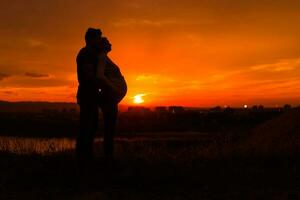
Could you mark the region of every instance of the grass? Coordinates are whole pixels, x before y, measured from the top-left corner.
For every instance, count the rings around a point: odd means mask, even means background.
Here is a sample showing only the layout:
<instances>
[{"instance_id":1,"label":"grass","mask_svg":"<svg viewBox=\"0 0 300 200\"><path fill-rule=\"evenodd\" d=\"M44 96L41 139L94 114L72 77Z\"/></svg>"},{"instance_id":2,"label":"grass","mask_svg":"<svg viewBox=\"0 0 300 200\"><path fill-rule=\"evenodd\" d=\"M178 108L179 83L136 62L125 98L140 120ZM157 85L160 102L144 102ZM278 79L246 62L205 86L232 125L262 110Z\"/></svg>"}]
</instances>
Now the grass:
<instances>
[{"instance_id":1,"label":"grass","mask_svg":"<svg viewBox=\"0 0 300 200\"><path fill-rule=\"evenodd\" d=\"M102 139L97 139L95 145L96 158L93 166L85 177L78 176L76 172L76 164L74 154L74 140L66 139L36 139L0 138L0 170L3 174L0 178L0 199L140 199L283 199L291 199L299 197L299 168L300 160L298 155L293 152L281 154L271 154L262 156L244 151L240 152L238 147L242 138L238 140L230 134L198 134L194 133L174 134L170 133L161 138L156 134L148 134L130 138L116 138L115 144L116 152L116 168L112 170L105 168L102 151Z\"/></svg>"},{"instance_id":2,"label":"grass","mask_svg":"<svg viewBox=\"0 0 300 200\"><path fill-rule=\"evenodd\" d=\"M198 157L206 158L215 156L215 154L224 154L225 150L232 142L230 135L222 134L210 134L190 132L184 133L164 133L159 136L159 133L147 133L132 137L116 137L115 142L116 156L121 158L133 155L145 159L154 157L157 159L164 159L163 156L177 160L181 157L185 158ZM62 153L68 151L73 151L75 146L75 139L69 138L33 138L11 137L4 136L0 138L0 152L8 152L19 155L49 155L57 153ZM102 138L97 137L95 141L94 149L97 156L102 156Z\"/></svg>"}]
</instances>

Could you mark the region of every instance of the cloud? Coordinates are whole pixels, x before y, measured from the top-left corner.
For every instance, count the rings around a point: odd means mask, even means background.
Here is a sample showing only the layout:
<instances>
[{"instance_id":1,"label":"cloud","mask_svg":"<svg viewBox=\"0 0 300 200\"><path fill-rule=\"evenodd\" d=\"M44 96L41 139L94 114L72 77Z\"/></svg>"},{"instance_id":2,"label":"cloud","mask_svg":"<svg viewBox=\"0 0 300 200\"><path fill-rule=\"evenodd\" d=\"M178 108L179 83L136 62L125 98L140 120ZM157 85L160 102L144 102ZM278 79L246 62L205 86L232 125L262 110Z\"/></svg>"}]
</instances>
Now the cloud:
<instances>
[{"instance_id":1,"label":"cloud","mask_svg":"<svg viewBox=\"0 0 300 200\"><path fill-rule=\"evenodd\" d=\"M26 72L25 75L26 76L33 78L48 78L51 76L48 74L42 74L38 73Z\"/></svg>"},{"instance_id":2,"label":"cloud","mask_svg":"<svg viewBox=\"0 0 300 200\"><path fill-rule=\"evenodd\" d=\"M114 26L130 27L135 26L144 26L157 27L161 27L171 25L193 25L212 24L216 22L213 20L208 19L204 20L205 19L199 20L190 20L170 19L162 19L158 20L146 19L142 19L128 18L126 19L121 19L113 23Z\"/></svg>"},{"instance_id":3,"label":"cloud","mask_svg":"<svg viewBox=\"0 0 300 200\"><path fill-rule=\"evenodd\" d=\"M165 76L157 74L140 74L142 75L138 75L135 80L137 81L141 81L145 83L154 84L172 83L176 80L170 77Z\"/></svg>"},{"instance_id":4,"label":"cloud","mask_svg":"<svg viewBox=\"0 0 300 200\"><path fill-rule=\"evenodd\" d=\"M11 101L63 101L74 102L76 98L76 93L65 86L49 86L36 88L36 87L18 87L11 86L13 87L5 88L1 88L0 86L0 97L2 100ZM49 98L45 99L45 97L46 96Z\"/></svg>"},{"instance_id":5,"label":"cloud","mask_svg":"<svg viewBox=\"0 0 300 200\"><path fill-rule=\"evenodd\" d=\"M9 94L7 95L12 94L15 92L11 91L3 91L4 94Z\"/></svg>"},{"instance_id":6,"label":"cloud","mask_svg":"<svg viewBox=\"0 0 300 200\"><path fill-rule=\"evenodd\" d=\"M300 66L300 59L298 58L299 59L281 60L275 63L267 64L258 65L250 67L250 69L256 71L261 70L275 72L289 71L294 70L298 67Z\"/></svg>"},{"instance_id":7,"label":"cloud","mask_svg":"<svg viewBox=\"0 0 300 200\"><path fill-rule=\"evenodd\" d=\"M7 74L1 73L0 74L0 81L1 81L7 78L11 77L12 76Z\"/></svg>"},{"instance_id":8,"label":"cloud","mask_svg":"<svg viewBox=\"0 0 300 200\"><path fill-rule=\"evenodd\" d=\"M31 38L27 39L25 39L25 43L26 42L28 46L33 47L39 47L43 46L43 43L39 40Z\"/></svg>"}]
</instances>

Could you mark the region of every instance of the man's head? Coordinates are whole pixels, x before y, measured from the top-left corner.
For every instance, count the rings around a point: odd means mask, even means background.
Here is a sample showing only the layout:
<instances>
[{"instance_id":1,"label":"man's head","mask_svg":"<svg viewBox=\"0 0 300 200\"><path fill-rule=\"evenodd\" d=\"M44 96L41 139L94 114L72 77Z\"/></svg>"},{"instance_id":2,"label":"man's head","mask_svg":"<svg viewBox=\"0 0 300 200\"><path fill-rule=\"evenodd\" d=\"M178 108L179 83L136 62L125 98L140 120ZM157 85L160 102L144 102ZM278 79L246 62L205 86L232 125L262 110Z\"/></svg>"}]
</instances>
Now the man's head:
<instances>
[{"instance_id":1,"label":"man's head","mask_svg":"<svg viewBox=\"0 0 300 200\"><path fill-rule=\"evenodd\" d=\"M99 29L92 28L88 28L87 32L86 30L85 38L86 44L87 46L96 47L98 46L101 40L102 34L101 30Z\"/></svg>"}]
</instances>

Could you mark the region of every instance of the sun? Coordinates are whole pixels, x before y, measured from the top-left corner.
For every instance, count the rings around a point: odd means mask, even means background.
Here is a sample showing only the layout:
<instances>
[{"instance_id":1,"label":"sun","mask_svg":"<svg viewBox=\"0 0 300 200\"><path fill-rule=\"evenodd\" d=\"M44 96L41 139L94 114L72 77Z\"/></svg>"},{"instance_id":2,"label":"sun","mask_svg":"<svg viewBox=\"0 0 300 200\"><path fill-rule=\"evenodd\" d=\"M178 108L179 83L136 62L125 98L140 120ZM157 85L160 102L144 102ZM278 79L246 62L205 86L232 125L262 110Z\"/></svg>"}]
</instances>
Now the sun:
<instances>
[{"instance_id":1,"label":"sun","mask_svg":"<svg viewBox=\"0 0 300 200\"><path fill-rule=\"evenodd\" d=\"M133 99L133 103L138 104L140 104L144 102L143 96L147 95L145 94L138 94L134 96Z\"/></svg>"}]
</instances>

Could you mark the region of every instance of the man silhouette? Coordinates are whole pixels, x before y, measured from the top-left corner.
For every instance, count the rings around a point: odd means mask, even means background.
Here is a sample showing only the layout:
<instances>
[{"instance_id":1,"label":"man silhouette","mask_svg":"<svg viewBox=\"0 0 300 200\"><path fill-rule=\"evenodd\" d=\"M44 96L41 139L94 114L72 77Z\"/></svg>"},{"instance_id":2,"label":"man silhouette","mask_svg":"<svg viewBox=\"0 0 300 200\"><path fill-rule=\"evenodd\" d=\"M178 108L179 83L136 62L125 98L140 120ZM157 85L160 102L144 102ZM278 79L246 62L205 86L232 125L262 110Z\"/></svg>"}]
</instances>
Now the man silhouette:
<instances>
[{"instance_id":1,"label":"man silhouette","mask_svg":"<svg viewBox=\"0 0 300 200\"><path fill-rule=\"evenodd\" d=\"M96 78L97 56L99 52L99 46L101 39L102 33L100 29L89 28L86 32L85 37L86 46L81 49L78 54L76 59L77 65L77 75L79 86L78 84L77 97L77 102L80 108L80 117L79 134L77 135L76 146L76 154L79 167L81 169L85 167L90 164L93 159L93 144L94 136L98 128L98 112L97 97L99 90L99 84Z\"/></svg>"}]
</instances>

